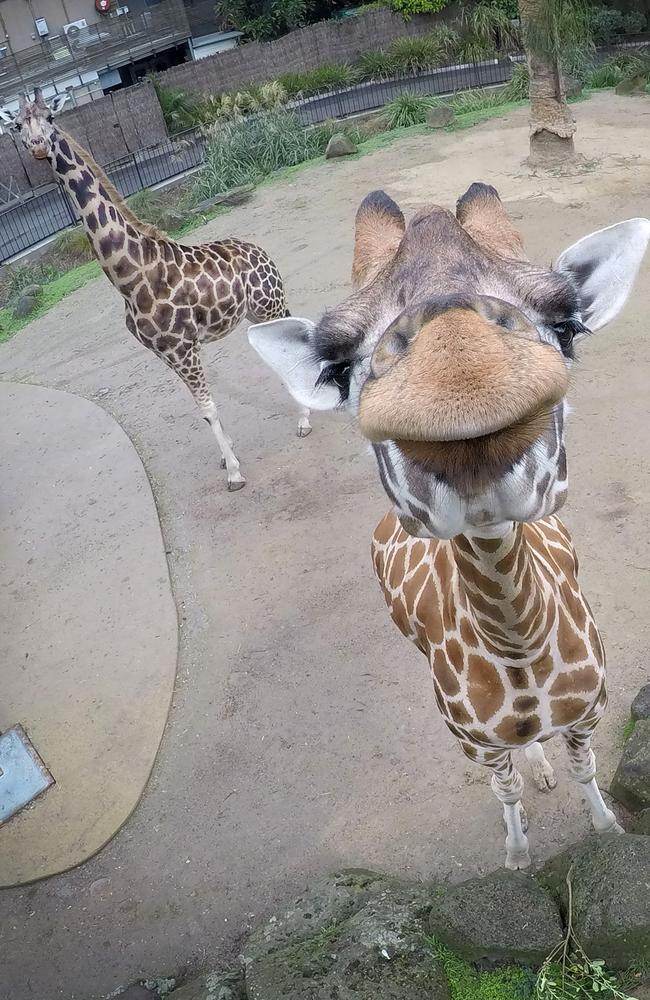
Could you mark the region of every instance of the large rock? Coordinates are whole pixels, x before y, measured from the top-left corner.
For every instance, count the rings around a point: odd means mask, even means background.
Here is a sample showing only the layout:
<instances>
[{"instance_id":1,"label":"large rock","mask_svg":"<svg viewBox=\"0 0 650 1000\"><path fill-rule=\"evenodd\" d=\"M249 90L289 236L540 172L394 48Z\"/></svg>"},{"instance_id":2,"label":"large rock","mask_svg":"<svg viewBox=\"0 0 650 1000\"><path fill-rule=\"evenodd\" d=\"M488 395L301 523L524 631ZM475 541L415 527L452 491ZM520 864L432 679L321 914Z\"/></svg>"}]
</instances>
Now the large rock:
<instances>
[{"instance_id":1,"label":"large rock","mask_svg":"<svg viewBox=\"0 0 650 1000\"><path fill-rule=\"evenodd\" d=\"M246 994L243 971L230 973L210 972L201 974L193 978L170 994L169 1000L246 1000Z\"/></svg>"},{"instance_id":2,"label":"large rock","mask_svg":"<svg viewBox=\"0 0 650 1000\"><path fill-rule=\"evenodd\" d=\"M386 1000L449 1000L446 979L425 937L427 913L431 905L430 893L418 886L395 882L382 887L376 883L374 893L364 906L342 923L323 927L320 932L308 940L256 958L249 963L246 973L248 1000Z\"/></svg>"},{"instance_id":3,"label":"large rock","mask_svg":"<svg viewBox=\"0 0 650 1000\"><path fill-rule=\"evenodd\" d=\"M248 939L243 949L241 958L246 963L255 958L285 947L290 944L294 945L346 920L364 905L371 895L390 882L385 875L364 869L342 869L332 874L317 879L288 907L272 917Z\"/></svg>"},{"instance_id":4,"label":"large rock","mask_svg":"<svg viewBox=\"0 0 650 1000\"><path fill-rule=\"evenodd\" d=\"M458 955L472 962L519 963L534 966L541 965L547 956L562 941L562 925L558 907L554 899L527 874L502 870L481 878L474 878L441 892L432 909L429 919L429 928L432 933Z\"/></svg>"},{"instance_id":5,"label":"large rock","mask_svg":"<svg viewBox=\"0 0 650 1000\"><path fill-rule=\"evenodd\" d=\"M631 707L631 716L634 721L642 720L650 720L650 684L646 684L641 689L633 701Z\"/></svg>"},{"instance_id":6,"label":"large rock","mask_svg":"<svg viewBox=\"0 0 650 1000\"><path fill-rule=\"evenodd\" d=\"M358 149L353 142L343 133L336 133L329 140L325 153L326 159L344 156L356 153Z\"/></svg>"},{"instance_id":7,"label":"large rock","mask_svg":"<svg viewBox=\"0 0 650 1000\"><path fill-rule=\"evenodd\" d=\"M622 757L610 787L610 794L634 813L650 807L650 720L641 719L635 723L634 731L625 744Z\"/></svg>"},{"instance_id":8,"label":"large rock","mask_svg":"<svg viewBox=\"0 0 650 1000\"><path fill-rule=\"evenodd\" d=\"M648 808L635 815L627 825L627 832L637 834L650 836L650 808Z\"/></svg>"},{"instance_id":9,"label":"large rock","mask_svg":"<svg viewBox=\"0 0 650 1000\"><path fill-rule=\"evenodd\" d=\"M581 81L571 76L565 76L564 80L566 97L570 99L577 99L582 95L583 87Z\"/></svg>"},{"instance_id":10,"label":"large rock","mask_svg":"<svg viewBox=\"0 0 650 1000\"><path fill-rule=\"evenodd\" d=\"M446 127L454 121L455 114L452 108L445 104L431 108L427 113L426 118L426 125L433 129Z\"/></svg>"},{"instance_id":11,"label":"large rock","mask_svg":"<svg viewBox=\"0 0 650 1000\"><path fill-rule=\"evenodd\" d=\"M650 837L625 834L593 837L551 860L538 877L546 887L555 892L566 918L568 910L568 888L565 880L570 869L573 900L573 925L576 936L589 956L604 960L612 969L623 969L633 965L642 965L650 961Z\"/></svg>"},{"instance_id":12,"label":"large rock","mask_svg":"<svg viewBox=\"0 0 650 1000\"><path fill-rule=\"evenodd\" d=\"M633 95L633 96L645 94L647 81L642 75L623 78L615 88L615 93L621 95Z\"/></svg>"},{"instance_id":13,"label":"large rock","mask_svg":"<svg viewBox=\"0 0 650 1000\"><path fill-rule=\"evenodd\" d=\"M13 313L16 318L22 318L31 314L38 304L38 298L35 296L22 293L15 301L13 305Z\"/></svg>"}]
</instances>

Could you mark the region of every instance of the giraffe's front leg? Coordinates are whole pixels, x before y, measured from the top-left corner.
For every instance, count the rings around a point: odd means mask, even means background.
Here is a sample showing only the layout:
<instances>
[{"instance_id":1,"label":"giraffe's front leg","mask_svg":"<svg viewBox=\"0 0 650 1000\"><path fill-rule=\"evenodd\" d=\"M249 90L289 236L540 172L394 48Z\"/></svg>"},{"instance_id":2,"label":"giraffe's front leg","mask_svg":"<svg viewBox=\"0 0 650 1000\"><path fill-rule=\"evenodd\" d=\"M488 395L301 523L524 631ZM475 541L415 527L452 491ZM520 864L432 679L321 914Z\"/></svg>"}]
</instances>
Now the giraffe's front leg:
<instances>
[{"instance_id":1,"label":"giraffe's front leg","mask_svg":"<svg viewBox=\"0 0 650 1000\"><path fill-rule=\"evenodd\" d=\"M556 787L557 781L553 768L547 760L541 743L536 742L525 748L524 752L530 766L534 782L537 788L542 791L547 791Z\"/></svg>"},{"instance_id":2,"label":"giraffe's front leg","mask_svg":"<svg viewBox=\"0 0 650 1000\"><path fill-rule=\"evenodd\" d=\"M604 801L596 780L595 756L591 747L592 730L584 731L574 729L562 733L567 748L572 776L582 787L583 793L591 812L593 826L598 833L624 833L623 829L618 822L612 810L608 808Z\"/></svg>"},{"instance_id":3,"label":"giraffe's front leg","mask_svg":"<svg viewBox=\"0 0 650 1000\"><path fill-rule=\"evenodd\" d=\"M300 416L298 421L297 436L302 438L308 436L313 429L309 421L310 409L306 407L300 407Z\"/></svg>"},{"instance_id":4,"label":"giraffe's front leg","mask_svg":"<svg viewBox=\"0 0 650 1000\"><path fill-rule=\"evenodd\" d=\"M513 765L510 751L483 750L473 747L471 754L464 747L466 754L492 770L491 788L503 806L506 832L506 856L505 867L511 870L520 870L529 867L531 862L528 839L526 835L528 824L526 813L521 801L523 790L523 778Z\"/></svg>"}]
</instances>

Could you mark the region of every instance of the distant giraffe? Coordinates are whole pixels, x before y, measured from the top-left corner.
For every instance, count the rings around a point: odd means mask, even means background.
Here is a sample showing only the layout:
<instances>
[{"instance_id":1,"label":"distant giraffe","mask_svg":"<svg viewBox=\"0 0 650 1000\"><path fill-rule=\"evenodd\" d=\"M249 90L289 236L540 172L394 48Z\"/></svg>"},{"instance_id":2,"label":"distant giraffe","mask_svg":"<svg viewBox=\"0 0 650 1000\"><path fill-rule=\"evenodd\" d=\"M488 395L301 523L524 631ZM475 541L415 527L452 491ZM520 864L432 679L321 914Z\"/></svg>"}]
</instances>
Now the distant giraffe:
<instances>
[{"instance_id":1,"label":"distant giraffe","mask_svg":"<svg viewBox=\"0 0 650 1000\"><path fill-rule=\"evenodd\" d=\"M469 758L491 769L493 790L503 805L506 828L506 866L517 870L530 864L520 775L512 763L512 750L524 748L539 788L554 788L555 778L541 744L557 733L565 739L572 772L584 791L597 832L621 831L597 786L591 736L606 706L604 651L591 612L578 583L578 564L568 531L555 515L566 499L568 485L564 437L566 402L574 339L609 322L625 304L648 243L650 221L637 218L591 234L563 253L552 270L531 264L494 188L475 183L458 202L456 216L435 205L418 213L407 226L399 207L381 191L367 196L357 213L352 295L316 323L289 317L249 328L249 340L301 404L325 410L343 405L357 415L362 433L372 442L382 484L394 507L374 532L372 559L394 622L429 659L437 704L447 726Z\"/></svg>"},{"instance_id":2,"label":"distant giraffe","mask_svg":"<svg viewBox=\"0 0 650 1000\"><path fill-rule=\"evenodd\" d=\"M150 349L182 379L214 433L222 453L222 467L227 468L228 490L239 490L246 484L230 437L223 429L204 371L200 355L201 344L221 339L234 330L245 317L254 322L289 316L280 272L264 250L252 244L231 238L194 247L179 244L154 227L139 221L86 150L53 123L53 115L62 109L64 100L49 108L38 88L32 102L22 99L17 115L0 111L1 117L19 130L24 145L36 159L47 159L80 212L81 222L105 274L124 298L127 329L146 347ZM302 407L297 434L302 438L311 432L308 408Z\"/></svg>"}]
</instances>

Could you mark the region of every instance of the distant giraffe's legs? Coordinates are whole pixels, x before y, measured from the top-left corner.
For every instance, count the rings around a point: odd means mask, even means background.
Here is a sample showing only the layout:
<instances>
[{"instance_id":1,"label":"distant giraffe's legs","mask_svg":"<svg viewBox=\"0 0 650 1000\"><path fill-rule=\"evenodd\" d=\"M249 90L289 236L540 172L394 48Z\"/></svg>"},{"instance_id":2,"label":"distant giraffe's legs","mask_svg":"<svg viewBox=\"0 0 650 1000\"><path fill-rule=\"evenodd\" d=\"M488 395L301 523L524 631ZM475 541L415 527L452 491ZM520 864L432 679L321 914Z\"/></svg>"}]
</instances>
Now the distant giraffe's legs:
<instances>
[{"instance_id":1,"label":"distant giraffe's legs","mask_svg":"<svg viewBox=\"0 0 650 1000\"><path fill-rule=\"evenodd\" d=\"M506 868L513 870L526 869L530 864L529 844L525 832L528 826L526 813L521 801L523 790L523 778L513 765L510 750L501 752L478 750L474 747L467 747L461 742L461 746L470 758L492 769L491 788L503 806L506 829Z\"/></svg>"},{"instance_id":2,"label":"distant giraffe's legs","mask_svg":"<svg viewBox=\"0 0 650 1000\"><path fill-rule=\"evenodd\" d=\"M227 468L228 491L240 490L246 482L240 471L240 464L233 450L233 442L224 430L218 415L217 410L208 386L201 360L198 343L187 345L181 345L184 352L181 360L176 357L159 354L163 361L177 373L189 389L203 417L210 426L217 440L222 456L222 467ZM177 348L176 356L181 352Z\"/></svg>"},{"instance_id":3,"label":"distant giraffe's legs","mask_svg":"<svg viewBox=\"0 0 650 1000\"><path fill-rule=\"evenodd\" d=\"M311 433L312 427L309 421L310 410L306 407L301 407L300 410L300 417L299 417L297 433L298 437L306 437Z\"/></svg>"},{"instance_id":4,"label":"distant giraffe's legs","mask_svg":"<svg viewBox=\"0 0 650 1000\"><path fill-rule=\"evenodd\" d=\"M615 815L607 806L603 799L596 781L596 773L595 756L591 747L592 731L586 732L574 729L562 734L566 745L570 763L571 772L575 780L582 785L583 793L591 812L593 825L596 831L600 833L622 833L623 829L618 823Z\"/></svg>"},{"instance_id":5,"label":"distant giraffe's legs","mask_svg":"<svg viewBox=\"0 0 650 1000\"><path fill-rule=\"evenodd\" d=\"M541 743L536 742L525 748L525 755L529 763L535 785L539 790L544 791L555 788L557 783L553 768L549 763L545 756Z\"/></svg>"}]
</instances>

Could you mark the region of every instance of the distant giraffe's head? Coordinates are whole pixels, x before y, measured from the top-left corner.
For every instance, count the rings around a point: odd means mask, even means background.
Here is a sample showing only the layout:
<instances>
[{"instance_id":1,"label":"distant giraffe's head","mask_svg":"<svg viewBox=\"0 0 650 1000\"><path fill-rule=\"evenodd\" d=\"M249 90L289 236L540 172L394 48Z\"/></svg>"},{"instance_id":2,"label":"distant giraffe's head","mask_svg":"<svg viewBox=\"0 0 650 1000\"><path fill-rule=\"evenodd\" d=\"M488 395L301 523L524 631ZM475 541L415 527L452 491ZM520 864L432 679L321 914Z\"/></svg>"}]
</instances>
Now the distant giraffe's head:
<instances>
[{"instance_id":1,"label":"distant giraffe's head","mask_svg":"<svg viewBox=\"0 0 650 1000\"><path fill-rule=\"evenodd\" d=\"M316 323L292 317L250 328L250 343L283 380L296 400L316 410L344 406L356 413L362 433L372 442L384 487L407 531L420 536L451 537L465 531L498 529L505 521L534 521L557 510L565 500L567 484L564 432L565 401L576 338L609 322L626 302L650 236L650 221L638 218L591 234L563 253L551 270L527 262L521 242L493 188L474 184L458 203L457 216L437 207L422 211L406 226L400 209L381 191L367 196L357 215L353 276L356 292Z\"/></svg>"},{"instance_id":2,"label":"distant giraffe's head","mask_svg":"<svg viewBox=\"0 0 650 1000\"><path fill-rule=\"evenodd\" d=\"M4 110L0 110L0 118L20 133L21 140L26 149L37 159L46 159L52 151L52 144L56 129L53 119L62 109L69 95L56 96L48 106L39 87L35 89L33 101L29 101L26 97L21 96L18 111L14 113Z\"/></svg>"}]
</instances>

